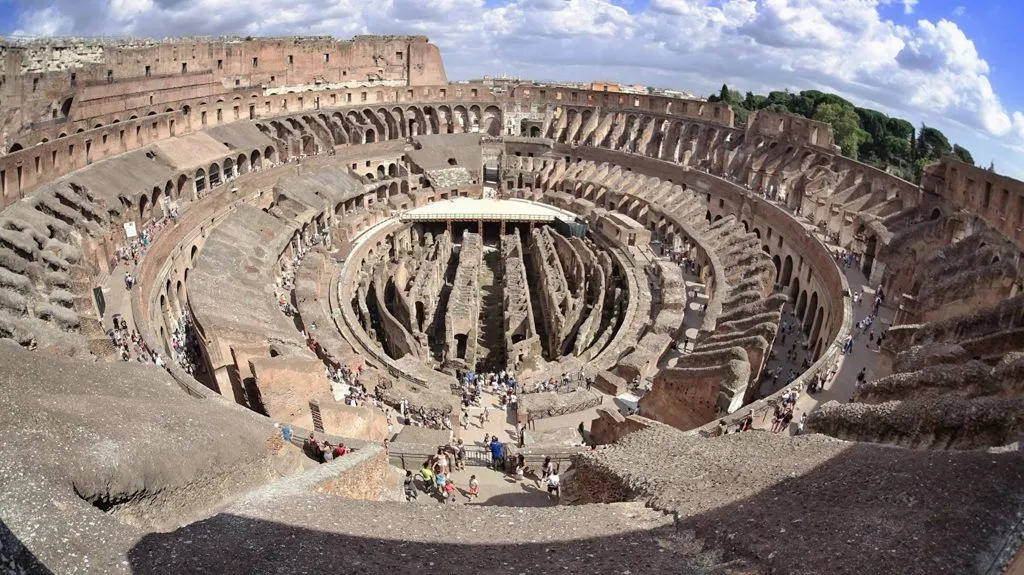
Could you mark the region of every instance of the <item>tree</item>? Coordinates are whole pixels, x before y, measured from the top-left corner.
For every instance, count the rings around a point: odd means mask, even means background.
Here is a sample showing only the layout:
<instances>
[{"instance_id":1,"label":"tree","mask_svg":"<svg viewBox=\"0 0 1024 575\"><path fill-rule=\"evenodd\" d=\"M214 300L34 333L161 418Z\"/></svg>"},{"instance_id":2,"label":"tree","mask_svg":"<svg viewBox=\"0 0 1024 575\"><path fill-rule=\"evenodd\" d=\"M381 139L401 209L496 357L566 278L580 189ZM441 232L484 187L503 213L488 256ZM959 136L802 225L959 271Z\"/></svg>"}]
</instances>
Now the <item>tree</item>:
<instances>
[{"instance_id":1,"label":"tree","mask_svg":"<svg viewBox=\"0 0 1024 575\"><path fill-rule=\"evenodd\" d=\"M844 155L857 160L860 143L870 140L870 135L860 127L860 120L853 107L836 102L826 102L821 104L815 109L813 119L829 123L832 127L836 143L840 146Z\"/></svg>"},{"instance_id":2,"label":"tree","mask_svg":"<svg viewBox=\"0 0 1024 575\"><path fill-rule=\"evenodd\" d=\"M963 147L958 144L953 144L953 155L959 159L964 162L972 165L975 163L972 155L967 149Z\"/></svg>"},{"instance_id":3,"label":"tree","mask_svg":"<svg viewBox=\"0 0 1024 575\"><path fill-rule=\"evenodd\" d=\"M922 124L921 129L918 134L916 152L918 159L935 160L952 153L952 148L946 136L939 130Z\"/></svg>"},{"instance_id":4,"label":"tree","mask_svg":"<svg viewBox=\"0 0 1024 575\"><path fill-rule=\"evenodd\" d=\"M886 128L888 133L894 136L910 140L914 139L915 129L911 123L903 119L890 117L888 119Z\"/></svg>"}]
</instances>

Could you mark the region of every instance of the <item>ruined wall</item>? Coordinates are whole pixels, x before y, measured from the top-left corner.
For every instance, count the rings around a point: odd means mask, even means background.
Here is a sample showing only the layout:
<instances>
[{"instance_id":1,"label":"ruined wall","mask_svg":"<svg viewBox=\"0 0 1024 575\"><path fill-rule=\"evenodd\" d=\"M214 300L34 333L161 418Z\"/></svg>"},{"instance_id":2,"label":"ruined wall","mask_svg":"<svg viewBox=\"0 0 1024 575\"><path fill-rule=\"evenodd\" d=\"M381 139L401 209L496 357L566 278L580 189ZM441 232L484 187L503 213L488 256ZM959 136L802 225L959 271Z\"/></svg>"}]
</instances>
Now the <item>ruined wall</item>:
<instances>
[{"instance_id":1,"label":"ruined wall","mask_svg":"<svg viewBox=\"0 0 1024 575\"><path fill-rule=\"evenodd\" d=\"M813 120L787 113L773 112L766 110L758 110L748 117L746 133L748 137L759 136L774 138L799 145L817 146L833 152L834 142L832 130L830 124Z\"/></svg>"},{"instance_id":2,"label":"ruined wall","mask_svg":"<svg viewBox=\"0 0 1024 575\"><path fill-rule=\"evenodd\" d=\"M313 491L330 494L348 499L379 501L390 469L387 454L376 446L370 446L341 457L321 467L328 467L332 476L317 483L312 487Z\"/></svg>"},{"instance_id":3,"label":"ruined wall","mask_svg":"<svg viewBox=\"0 0 1024 575\"><path fill-rule=\"evenodd\" d=\"M547 351L552 358L563 355L567 339L575 327L582 308L577 297L582 292L580 283L570 284L568 275L565 271L562 258L559 257L556 245L562 245L565 251L571 246L567 243L559 244L555 238L560 236L547 227L535 228L530 243L531 259L535 276L539 281L541 312L547 338ZM567 261L575 268L572 277L577 278L582 277L582 262L575 256Z\"/></svg>"},{"instance_id":4,"label":"ruined wall","mask_svg":"<svg viewBox=\"0 0 1024 575\"><path fill-rule=\"evenodd\" d=\"M315 399L326 400L331 397L331 386L325 375L322 362L318 359L291 359L283 357L255 357L248 360L248 367L253 375L253 383L257 391L259 400L268 415L273 418L304 427L312 427L309 412L309 401Z\"/></svg>"},{"instance_id":5,"label":"ruined wall","mask_svg":"<svg viewBox=\"0 0 1024 575\"><path fill-rule=\"evenodd\" d=\"M359 407L353 407L334 401L327 400L318 402L317 407L321 416L324 432L334 436L364 440L372 442L380 442L390 435L385 415L380 409L370 404Z\"/></svg>"},{"instance_id":6,"label":"ruined wall","mask_svg":"<svg viewBox=\"0 0 1024 575\"><path fill-rule=\"evenodd\" d=\"M662 422L682 430L689 430L703 425L715 418L720 411L719 395L724 382L732 381L734 386L737 379L745 385L749 371L746 363L734 360L723 364L715 362L704 368L670 368L659 371L649 392L642 397L639 403L640 415L647 418Z\"/></svg>"},{"instance_id":7,"label":"ruined wall","mask_svg":"<svg viewBox=\"0 0 1024 575\"><path fill-rule=\"evenodd\" d=\"M629 434L649 428L654 421L646 418L635 415L625 417L615 409L601 407L597 409L598 417L590 422L590 439L592 444L605 445L614 443Z\"/></svg>"},{"instance_id":8,"label":"ruined wall","mask_svg":"<svg viewBox=\"0 0 1024 575\"><path fill-rule=\"evenodd\" d=\"M541 354L541 345L539 336L536 332L534 313L530 296L522 243L518 230L514 233L502 236L500 241L502 254L504 311L505 342L508 370L516 372L520 371L524 360L531 358L539 358Z\"/></svg>"},{"instance_id":9,"label":"ruined wall","mask_svg":"<svg viewBox=\"0 0 1024 575\"><path fill-rule=\"evenodd\" d=\"M981 217L995 229L1016 243L1018 247L1024 248L1024 183L966 163L950 157L945 157L937 163L927 166L922 177L922 190L939 196L951 202L956 206Z\"/></svg>"},{"instance_id":10,"label":"ruined wall","mask_svg":"<svg viewBox=\"0 0 1024 575\"><path fill-rule=\"evenodd\" d=\"M482 265L483 247L481 235L466 232L463 236L459 252L459 261L452 286L445 318L445 343L444 356L446 365L453 368L466 369L474 369L476 364L478 326L480 311L480 297L479 274Z\"/></svg>"}]
</instances>

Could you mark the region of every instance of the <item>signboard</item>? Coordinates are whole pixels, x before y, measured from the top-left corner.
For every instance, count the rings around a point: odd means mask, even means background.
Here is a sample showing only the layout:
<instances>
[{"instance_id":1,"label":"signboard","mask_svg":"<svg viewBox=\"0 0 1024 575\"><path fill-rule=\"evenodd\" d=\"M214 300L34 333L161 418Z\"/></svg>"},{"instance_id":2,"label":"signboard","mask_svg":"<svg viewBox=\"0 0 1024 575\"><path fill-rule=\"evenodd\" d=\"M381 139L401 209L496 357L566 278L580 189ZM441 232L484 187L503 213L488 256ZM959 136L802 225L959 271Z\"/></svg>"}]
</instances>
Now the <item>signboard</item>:
<instances>
[{"instance_id":1,"label":"signboard","mask_svg":"<svg viewBox=\"0 0 1024 575\"><path fill-rule=\"evenodd\" d=\"M137 237L137 233L136 226L135 222L130 221L123 224L126 236L129 239Z\"/></svg>"}]
</instances>

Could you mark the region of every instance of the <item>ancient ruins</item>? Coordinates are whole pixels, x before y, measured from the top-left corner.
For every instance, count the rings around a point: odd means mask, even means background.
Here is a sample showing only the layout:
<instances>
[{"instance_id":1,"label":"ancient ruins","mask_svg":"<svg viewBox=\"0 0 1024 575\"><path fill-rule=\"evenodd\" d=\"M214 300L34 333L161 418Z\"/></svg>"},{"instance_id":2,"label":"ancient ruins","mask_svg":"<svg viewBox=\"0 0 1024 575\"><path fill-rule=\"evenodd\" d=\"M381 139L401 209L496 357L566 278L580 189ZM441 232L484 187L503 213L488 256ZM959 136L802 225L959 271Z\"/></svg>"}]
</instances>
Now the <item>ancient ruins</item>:
<instances>
[{"instance_id":1,"label":"ancient ruins","mask_svg":"<svg viewBox=\"0 0 1024 575\"><path fill-rule=\"evenodd\" d=\"M1024 183L948 158L926 167L920 186L841 156L827 124L762 110L738 126L728 104L537 83L449 83L438 48L419 35L351 38L55 39L0 44L0 431L0 570L31 573L408 572L439 562L464 572L679 573L1015 573L1024 568L1024 293ZM468 490L470 472L486 482L483 495L436 513L438 501L402 498L403 476L460 440L467 454L460 489ZM549 457L563 479L554 499L515 473L517 456L535 473ZM493 456L480 432L503 441L508 474L486 468Z\"/></svg>"}]
</instances>

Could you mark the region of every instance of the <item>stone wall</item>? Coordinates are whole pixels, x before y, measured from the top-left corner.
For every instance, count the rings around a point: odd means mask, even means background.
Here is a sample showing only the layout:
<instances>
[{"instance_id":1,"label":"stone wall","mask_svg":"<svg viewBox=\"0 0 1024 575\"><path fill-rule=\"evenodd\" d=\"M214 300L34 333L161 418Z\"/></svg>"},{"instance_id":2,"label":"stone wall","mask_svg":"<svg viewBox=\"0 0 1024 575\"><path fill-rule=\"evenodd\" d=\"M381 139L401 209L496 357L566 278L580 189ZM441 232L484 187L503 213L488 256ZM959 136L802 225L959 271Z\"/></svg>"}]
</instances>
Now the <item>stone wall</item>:
<instances>
[{"instance_id":1,"label":"stone wall","mask_svg":"<svg viewBox=\"0 0 1024 575\"><path fill-rule=\"evenodd\" d=\"M326 400L317 402L314 408L319 410L325 433L336 436L364 440L372 443L382 441L390 436L386 418L381 409L369 404L359 407L352 407L336 401Z\"/></svg>"},{"instance_id":2,"label":"stone wall","mask_svg":"<svg viewBox=\"0 0 1024 575\"><path fill-rule=\"evenodd\" d=\"M542 353L542 346L537 332L524 259L523 247L519 233L515 233L502 236L500 242L501 246L503 273L502 272L505 342L507 361L507 369L514 372L520 372L525 361L539 359Z\"/></svg>"},{"instance_id":3,"label":"stone wall","mask_svg":"<svg viewBox=\"0 0 1024 575\"><path fill-rule=\"evenodd\" d=\"M454 369L472 370L476 368L478 324L480 313L480 295L479 274L482 264L483 248L481 235L466 232L463 236L458 254L459 261L452 286L445 317L445 347L444 351L445 365Z\"/></svg>"},{"instance_id":4,"label":"stone wall","mask_svg":"<svg viewBox=\"0 0 1024 575\"><path fill-rule=\"evenodd\" d=\"M385 451L375 447L365 448L341 457L320 467L330 471L331 477L320 481L311 490L349 499L379 501L390 466Z\"/></svg>"}]
</instances>

